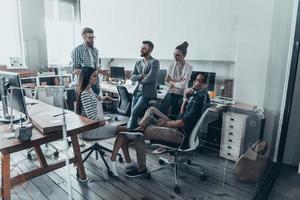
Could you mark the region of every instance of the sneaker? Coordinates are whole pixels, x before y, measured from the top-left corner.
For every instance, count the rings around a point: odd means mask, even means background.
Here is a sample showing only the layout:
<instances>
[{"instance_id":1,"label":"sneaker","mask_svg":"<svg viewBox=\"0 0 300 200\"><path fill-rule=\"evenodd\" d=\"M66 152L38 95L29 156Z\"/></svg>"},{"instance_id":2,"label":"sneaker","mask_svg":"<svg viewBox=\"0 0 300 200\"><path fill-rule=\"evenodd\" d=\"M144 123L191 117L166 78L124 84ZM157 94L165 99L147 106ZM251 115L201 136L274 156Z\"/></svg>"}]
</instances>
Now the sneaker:
<instances>
[{"instance_id":1,"label":"sneaker","mask_svg":"<svg viewBox=\"0 0 300 200\"><path fill-rule=\"evenodd\" d=\"M133 169L127 172L126 171L126 176L130 178L140 177L141 176L145 176L147 173L147 168L146 168L142 171L137 170L139 169Z\"/></svg>"},{"instance_id":2,"label":"sneaker","mask_svg":"<svg viewBox=\"0 0 300 200\"><path fill-rule=\"evenodd\" d=\"M110 161L109 163L110 167L109 165L111 172L112 172L114 176L118 176L117 167L117 162L115 161Z\"/></svg>"},{"instance_id":3,"label":"sneaker","mask_svg":"<svg viewBox=\"0 0 300 200\"><path fill-rule=\"evenodd\" d=\"M121 132L120 134L124 134L126 137L126 138L130 140L135 139L143 138L143 133L139 131L134 130L132 131Z\"/></svg>"},{"instance_id":4,"label":"sneaker","mask_svg":"<svg viewBox=\"0 0 300 200\"><path fill-rule=\"evenodd\" d=\"M167 149L163 147L160 147L158 148L151 153L156 154L162 154L166 152L167 150Z\"/></svg>"},{"instance_id":5,"label":"sneaker","mask_svg":"<svg viewBox=\"0 0 300 200\"><path fill-rule=\"evenodd\" d=\"M135 160L131 160L131 162L129 163L125 163L125 169L126 171L134 169L136 169L140 166L138 164Z\"/></svg>"}]
</instances>

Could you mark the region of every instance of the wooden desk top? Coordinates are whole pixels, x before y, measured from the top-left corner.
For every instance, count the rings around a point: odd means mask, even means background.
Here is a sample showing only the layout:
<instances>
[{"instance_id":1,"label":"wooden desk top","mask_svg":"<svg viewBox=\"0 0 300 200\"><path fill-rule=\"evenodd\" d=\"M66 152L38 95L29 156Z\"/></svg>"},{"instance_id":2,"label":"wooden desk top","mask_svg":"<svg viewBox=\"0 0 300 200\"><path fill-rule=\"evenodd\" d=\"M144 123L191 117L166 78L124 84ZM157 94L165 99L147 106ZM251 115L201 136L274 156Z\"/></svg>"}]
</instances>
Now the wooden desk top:
<instances>
[{"instance_id":1,"label":"wooden desk top","mask_svg":"<svg viewBox=\"0 0 300 200\"><path fill-rule=\"evenodd\" d=\"M31 141L25 142L20 142L17 138L7 139L3 139L2 137L4 133L8 133L8 124L0 124L0 152L6 151L11 153L32 147L33 145L42 144L53 141L57 140L62 139L62 132L53 133L46 135L43 134L34 128L32 137ZM79 115L71 111L65 111L68 113L65 115L66 119L67 136L69 136L78 134L99 127L99 123ZM30 116L37 116L43 118L45 115L52 116L56 114L62 113L62 109L47 104L37 100L33 100L38 104L28 106L28 112ZM62 116L52 118L55 120L62 120Z\"/></svg>"}]
</instances>

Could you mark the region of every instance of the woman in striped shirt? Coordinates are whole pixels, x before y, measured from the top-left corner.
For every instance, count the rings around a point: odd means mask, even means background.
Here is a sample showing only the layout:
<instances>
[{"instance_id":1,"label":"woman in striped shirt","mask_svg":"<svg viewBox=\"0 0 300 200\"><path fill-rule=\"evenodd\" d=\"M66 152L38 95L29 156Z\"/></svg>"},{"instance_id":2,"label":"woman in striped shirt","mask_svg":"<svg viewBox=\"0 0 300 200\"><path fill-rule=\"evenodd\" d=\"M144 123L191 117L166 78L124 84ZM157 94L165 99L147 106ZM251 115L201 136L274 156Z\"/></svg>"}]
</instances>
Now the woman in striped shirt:
<instances>
[{"instance_id":1,"label":"woman in striped shirt","mask_svg":"<svg viewBox=\"0 0 300 200\"><path fill-rule=\"evenodd\" d=\"M79 81L76 92L77 92L76 112L81 115L90 119L99 121L100 127L87 132L81 134L81 137L86 139L93 140L108 138L113 137L122 131L126 131L128 129L123 126L109 125L105 125L105 121L103 119L103 112L102 107L101 100L109 100L109 97L103 97L97 96L93 91L91 87L97 83L97 72L94 68L88 67L83 67L80 74ZM118 176L116 167L116 163L115 159L111 159L110 168L114 175ZM130 163L131 161L128 150L128 148L121 147L123 151L124 156L127 163Z\"/></svg>"}]
</instances>

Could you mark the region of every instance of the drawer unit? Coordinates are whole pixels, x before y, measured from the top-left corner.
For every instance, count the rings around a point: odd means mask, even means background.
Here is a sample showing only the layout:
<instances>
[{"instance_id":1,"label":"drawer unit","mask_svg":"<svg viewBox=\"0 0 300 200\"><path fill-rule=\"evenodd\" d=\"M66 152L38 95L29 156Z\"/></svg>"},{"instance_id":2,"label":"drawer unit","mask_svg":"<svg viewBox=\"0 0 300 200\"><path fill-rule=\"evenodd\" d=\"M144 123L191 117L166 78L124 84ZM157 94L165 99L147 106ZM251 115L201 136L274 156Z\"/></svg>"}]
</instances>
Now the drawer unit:
<instances>
[{"instance_id":1,"label":"drawer unit","mask_svg":"<svg viewBox=\"0 0 300 200\"><path fill-rule=\"evenodd\" d=\"M246 121L248 115L244 114L240 114L231 112L228 112L223 114L223 122L222 126L221 143L220 153L219 155L224 158L234 161L237 161L240 155L241 151L243 147L243 142L245 133Z\"/></svg>"}]
</instances>

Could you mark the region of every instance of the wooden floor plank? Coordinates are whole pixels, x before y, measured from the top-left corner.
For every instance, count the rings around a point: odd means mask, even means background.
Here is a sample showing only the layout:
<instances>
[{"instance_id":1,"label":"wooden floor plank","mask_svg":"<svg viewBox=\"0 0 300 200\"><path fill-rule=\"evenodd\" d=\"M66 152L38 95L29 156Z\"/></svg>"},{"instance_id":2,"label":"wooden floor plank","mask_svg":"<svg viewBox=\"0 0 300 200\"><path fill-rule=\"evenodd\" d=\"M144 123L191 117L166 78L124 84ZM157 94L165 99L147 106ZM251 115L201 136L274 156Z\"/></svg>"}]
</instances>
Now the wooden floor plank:
<instances>
[{"instance_id":1,"label":"wooden floor plank","mask_svg":"<svg viewBox=\"0 0 300 200\"><path fill-rule=\"evenodd\" d=\"M86 187L90 190L94 192L100 196L104 199L112 199L112 200L117 199L121 199L128 200L133 198L124 192L118 190L118 188L113 187L109 182L105 180L104 182L103 180L100 182L91 182L87 183ZM67 174L68 172L66 166L65 168L56 170L60 176L63 174ZM76 171L75 167L71 166L70 168L72 173L71 174L73 179L76 179ZM60 159L64 159L65 155L64 157L63 151L60 155ZM49 160L52 161L56 161L50 158Z\"/></svg>"},{"instance_id":2,"label":"wooden floor plank","mask_svg":"<svg viewBox=\"0 0 300 200\"><path fill-rule=\"evenodd\" d=\"M80 184L76 178L72 177L71 176L72 191L72 195L73 199L101 199L99 200L103 199L103 198L87 188L84 185ZM68 179L67 172L68 171L59 169L53 172L50 172L50 174L46 174L55 182L57 182L58 186L62 188L67 194L68 192L68 185L67 181ZM48 160L50 164L55 161L57 160L53 158L53 156L51 160L51 156L48 156ZM37 166L38 166L38 162L36 161L29 161L31 162ZM73 167L73 165L70 166Z\"/></svg>"},{"instance_id":3,"label":"wooden floor plank","mask_svg":"<svg viewBox=\"0 0 300 200\"><path fill-rule=\"evenodd\" d=\"M48 198L44 195L42 193L32 182L31 180L26 182L21 185L22 187L25 191L32 199L47 200ZM18 164L14 169L17 173L18 174L22 173L22 172L19 167ZM16 164L15 162L14 164Z\"/></svg>"},{"instance_id":4,"label":"wooden floor plank","mask_svg":"<svg viewBox=\"0 0 300 200\"><path fill-rule=\"evenodd\" d=\"M68 194L64 191L54 182L46 175L44 175L31 179L34 185L36 185L40 190L48 199L53 200L51 199L56 200L66 199L68 198ZM26 160L20 165L18 165L20 169L23 172L25 172L33 169L36 168L37 165L36 165L32 162L28 160ZM24 159L24 154L23 156L21 152L19 156L19 157ZM15 153L18 154L20 153ZM19 161L14 161L17 162Z\"/></svg>"},{"instance_id":5,"label":"wooden floor plank","mask_svg":"<svg viewBox=\"0 0 300 200\"><path fill-rule=\"evenodd\" d=\"M193 167L199 170L203 168L204 172L208 175L208 180L204 182L200 180L196 173L184 167L180 167L178 177L178 182L181 187L182 193L178 195L174 192L174 179L173 170L170 168L152 174L152 179L146 180L143 178L130 179L125 177L125 165L122 163L118 164L119 178L108 177L105 167L101 159L95 161L95 156L90 157L85 164L86 173L90 181L86 184L79 182L76 176L76 169L72 164L69 169L65 167L33 179L11 190L12 195L12 199L58 199L60 200L68 198L68 173L71 172L72 196L74 200L95 199L130 200L134 199L151 200L198 200L202 199L217 200L246 200L250 199L256 188L257 184L250 184L240 183L234 176L234 163L229 161L226 170L225 196L218 196L222 191L222 182L225 160L218 157L216 153L208 151L200 154L196 152L185 154L192 158L193 162L198 165ZM11 158L13 162L18 164L13 173L20 173L34 168L40 165L37 160L32 161L26 160L26 151L12 154ZM151 153L153 147L147 146L147 168L153 169L159 166L158 161L158 156ZM66 152L62 151L64 147L62 142L58 141L53 143L60 151L59 160L66 158ZM49 164L58 161L52 154L52 150L50 147L46 152L46 159ZM112 148L114 140L101 141L101 145ZM135 160L135 150L130 147L130 154ZM73 151L70 147L68 151L69 156L73 156ZM106 159L109 159L111 153L106 153ZM44 146L41 150L45 151Z\"/></svg>"}]
</instances>

